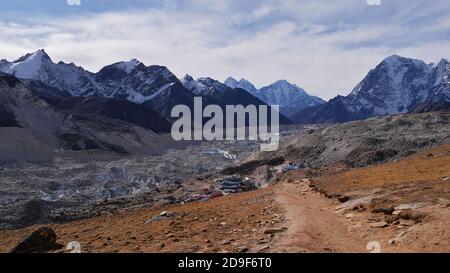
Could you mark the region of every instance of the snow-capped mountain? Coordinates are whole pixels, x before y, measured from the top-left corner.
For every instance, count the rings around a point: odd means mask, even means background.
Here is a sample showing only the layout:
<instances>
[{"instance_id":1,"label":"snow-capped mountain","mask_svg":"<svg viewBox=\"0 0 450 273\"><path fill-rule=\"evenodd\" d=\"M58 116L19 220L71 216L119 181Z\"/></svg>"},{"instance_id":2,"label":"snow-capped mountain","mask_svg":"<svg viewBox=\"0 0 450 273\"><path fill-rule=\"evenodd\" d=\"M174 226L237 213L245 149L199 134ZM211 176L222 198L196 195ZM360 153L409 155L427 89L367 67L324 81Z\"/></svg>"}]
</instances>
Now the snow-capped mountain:
<instances>
[{"instance_id":1,"label":"snow-capped mountain","mask_svg":"<svg viewBox=\"0 0 450 273\"><path fill-rule=\"evenodd\" d=\"M38 80L50 86L77 96L84 96L96 93L98 88L94 80L94 75L80 67L78 67L73 64L68 64L61 62L57 63L53 63L51 59L44 50L39 50L35 52L27 54L12 62L9 62L5 60L0 60L0 71L6 73L13 75L21 79L29 79Z\"/></svg>"},{"instance_id":2,"label":"snow-capped mountain","mask_svg":"<svg viewBox=\"0 0 450 273\"><path fill-rule=\"evenodd\" d=\"M136 60L132 60L128 62L120 62L105 67L95 74L95 81L98 87L98 92L103 96L127 99L136 103L143 103L152 99L159 95L175 84L178 80L176 76L169 71L166 67L154 65L148 67Z\"/></svg>"},{"instance_id":3,"label":"snow-capped mountain","mask_svg":"<svg viewBox=\"0 0 450 273\"><path fill-rule=\"evenodd\" d=\"M187 74L187 76L186 74L182 80L182 83L184 86L186 88L196 95L201 95L209 91L210 89L211 88L203 84L197 80L193 79L193 77Z\"/></svg>"},{"instance_id":4,"label":"snow-capped mountain","mask_svg":"<svg viewBox=\"0 0 450 273\"><path fill-rule=\"evenodd\" d=\"M215 94L218 92L223 92L227 90L228 88L227 86L218 81L208 77L198 78L200 79L194 80L191 75L186 75L182 80L182 82L185 88L186 88L196 95L206 95L210 96Z\"/></svg>"},{"instance_id":5,"label":"snow-capped mountain","mask_svg":"<svg viewBox=\"0 0 450 273\"><path fill-rule=\"evenodd\" d=\"M234 88L226 85L217 80L208 77L200 78L195 80L187 74L182 81L185 87L192 92L203 97L206 104L211 103L217 104L225 109L226 105L242 105L244 106L253 105L257 106L262 105L268 105L266 103L246 90L238 86ZM281 113L280 118L280 124L288 124L293 123Z\"/></svg>"},{"instance_id":6,"label":"snow-capped mountain","mask_svg":"<svg viewBox=\"0 0 450 273\"><path fill-rule=\"evenodd\" d=\"M68 64L61 62L55 64L43 49L39 51L26 55L13 62L9 62L5 60L0 61L0 71L6 73L14 75L21 79L27 79L38 80L49 86L70 94L74 96L97 96L126 99L136 103L143 103L159 95L178 81L177 77L169 71L166 67L153 65L154 66L146 66L141 62L134 59L127 62L119 62L105 67L95 74L73 64Z\"/></svg>"},{"instance_id":7,"label":"snow-capped mountain","mask_svg":"<svg viewBox=\"0 0 450 273\"><path fill-rule=\"evenodd\" d=\"M285 80L280 80L268 86L262 88L257 91L256 96L267 103L271 105L280 105L281 112L287 115L305 108L318 105L325 103L325 101L317 97L307 94L305 90L301 88L294 84L292 84Z\"/></svg>"},{"instance_id":8,"label":"snow-capped mountain","mask_svg":"<svg viewBox=\"0 0 450 273\"><path fill-rule=\"evenodd\" d=\"M281 113L289 116L291 114L300 110L325 103L322 99L314 96L311 96L303 89L294 84L292 84L285 80L280 80L268 86L262 88L258 90L253 84L243 78L239 81L231 77L226 79L225 84L232 88L241 88L246 90L266 103L270 105L279 105Z\"/></svg>"},{"instance_id":9,"label":"snow-capped mountain","mask_svg":"<svg viewBox=\"0 0 450 273\"><path fill-rule=\"evenodd\" d=\"M329 101L327 104L306 109L297 113L293 117L294 120L304 123L331 122L343 122L377 116L411 112L422 105L427 104L426 108L437 110L435 103L443 104L450 101L450 89L448 77L450 69L448 60L442 60L438 65L428 64L420 60L405 58L397 55L393 55L383 60L377 67L370 71L367 75L353 90L349 95L345 97L339 96Z\"/></svg>"},{"instance_id":10,"label":"snow-capped mountain","mask_svg":"<svg viewBox=\"0 0 450 273\"><path fill-rule=\"evenodd\" d=\"M450 102L450 62L444 59L442 59L432 70L430 74L429 72L428 82L431 88L429 96L426 101L432 102L436 102L443 101Z\"/></svg>"},{"instance_id":11,"label":"snow-capped mountain","mask_svg":"<svg viewBox=\"0 0 450 273\"><path fill-rule=\"evenodd\" d=\"M238 81L232 77L228 77L225 81L224 84L234 89L235 88L240 88L245 90L249 92L254 95L256 94L257 90L257 89L252 83L245 79L242 79Z\"/></svg>"},{"instance_id":12,"label":"snow-capped mountain","mask_svg":"<svg viewBox=\"0 0 450 273\"><path fill-rule=\"evenodd\" d=\"M353 112L359 112L364 111L369 112L374 116L408 112L413 107L427 98L428 93L427 76L431 71L432 67L419 60L405 58L395 55L387 58L383 61L373 70L369 72L365 79L358 84L353 90L348 98L347 109Z\"/></svg>"},{"instance_id":13,"label":"snow-capped mountain","mask_svg":"<svg viewBox=\"0 0 450 273\"><path fill-rule=\"evenodd\" d=\"M14 75L25 83L35 81L34 86L59 96L91 97L102 97L128 100L154 110L163 117L170 120L170 112L173 105L182 104L192 106L194 95L201 95L207 104L242 100L246 103L280 105L280 112L296 121L304 123L333 122L340 122L399 113L431 111L448 108L450 104L450 63L444 59L436 64L427 64L422 61L393 55L385 59L376 67L345 97L339 96L326 103L319 98L309 95L301 88L284 80L279 81L258 90L252 83L244 79L238 81L230 77L223 83L211 78L200 78L195 80L187 74L181 81L165 67L156 65L148 66L135 59L125 62L119 62L106 66L96 73L92 73L72 63L54 62L43 49L27 54L12 62L0 60L0 73ZM230 92L233 90L243 90L238 92Z\"/></svg>"},{"instance_id":14,"label":"snow-capped mountain","mask_svg":"<svg viewBox=\"0 0 450 273\"><path fill-rule=\"evenodd\" d=\"M0 125L4 139L14 141L16 147L10 150L3 145L1 161L29 161L33 162L52 161L55 151L63 150L68 151L93 150L101 150L121 154L136 153L153 150L152 137L159 133L169 133L171 124L157 113L143 106L124 100L102 97L89 97L59 96L50 92L46 92L39 87L19 79L14 76L0 73Z\"/></svg>"},{"instance_id":15,"label":"snow-capped mountain","mask_svg":"<svg viewBox=\"0 0 450 273\"><path fill-rule=\"evenodd\" d=\"M145 105L157 111L165 118L170 118L169 108L173 105L183 103L183 99L189 102L194 95L185 89L176 76L165 67L156 65L146 66L141 62L135 59L125 62L119 62L106 66L96 73L90 72L72 63L68 64L62 62L54 63L44 50L39 50L33 53L27 54L12 63L5 60L0 60L0 71L25 80L35 80L41 82L60 95L80 96L84 97L91 96L124 99L136 103Z\"/></svg>"}]
</instances>

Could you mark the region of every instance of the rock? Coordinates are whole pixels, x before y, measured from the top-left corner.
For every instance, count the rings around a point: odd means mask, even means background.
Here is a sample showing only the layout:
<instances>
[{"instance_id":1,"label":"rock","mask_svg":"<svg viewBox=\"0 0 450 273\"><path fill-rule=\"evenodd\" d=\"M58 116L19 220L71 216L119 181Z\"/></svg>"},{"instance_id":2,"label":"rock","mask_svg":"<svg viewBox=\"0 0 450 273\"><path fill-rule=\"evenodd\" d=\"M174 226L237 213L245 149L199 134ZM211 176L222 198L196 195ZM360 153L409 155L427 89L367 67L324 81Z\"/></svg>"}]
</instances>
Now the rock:
<instances>
[{"instance_id":1,"label":"rock","mask_svg":"<svg viewBox=\"0 0 450 273\"><path fill-rule=\"evenodd\" d=\"M407 232L404 231L402 232L393 238L388 241L388 244L391 245L397 245L403 242L405 239L407 235Z\"/></svg>"},{"instance_id":2,"label":"rock","mask_svg":"<svg viewBox=\"0 0 450 273\"><path fill-rule=\"evenodd\" d=\"M267 246L263 246L256 251L259 253L264 252L265 251L269 249L270 249L270 247L266 245Z\"/></svg>"},{"instance_id":3,"label":"rock","mask_svg":"<svg viewBox=\"0 0 450 273\"><path fill-rule=\"evenodd\" d=\"M35 231L30 235L22 240L18 245L11 250L11 253L36 253L47 252L53 250L62 249L63 245L57 243L57 236L53 229L46 227L41 227Z\"/></svg>"},{"instance_id":4,"label":"rock","mask_svg":"<svg viewBox=\"0 0 450 273\"><path fill-rule=\"evenodd\" d=\"M241 246L238 250L238 253L244 253L249 251L249 248L244 246L242 248Z\"/></svg>"},{"instance_id":5,"label":"rock","mask_svg":"<svg viewBox=\"0 0 450 273\"><path fill-rule=\"evenodd\" d=\"M284 232L288 229L286 228L282 227L284 228L271 228L264 230L264 234L272 234Z\"/></svg>"},{"instance_id":6,"label":"rock","mask_svg":"<svg viewBox=\"0 0 450 273\"><path fill-rule=\"evenodd\" d=\"M354 214L352 213L348 213L350 214L346 214L345 217L349 219L354 217Z\"/></svg>"},{"instance_id":7,"label":"rock","mask_svg":"<svg viewBox=\"0 0 450 273\"><path fill-rule=\"evenodd\" d=\"M228 245L232 243L228 240L223 240L221 244L222 245Z\"/></svg>"},{"instance_id":8,"label":"rock","mask_svg":"<svg viewBox=\"0 0 450 273\"><path fill-rule=\"evenodd\" d=\"M408 210L417 209L423 207L424 204L422 203L415 203L411 204L403 204L398 206L393 209L397 210Z\"/></svg>"},{"instance_id":9,"label":"rock","mask_svg":"<svg viewBox=\"0 0 450 273\"><path fill-rule=\"evenodd\" d=\"M376 222L369 225L373 228L383 228L389 225L388 224L388 223L383 221L381 222Z\"/></svg>"},{"instance_id":10,"label":"rock","mask_svg":"<svg viewBox=\"0 0 450 273\"><path fill-rule=\"evenodd\" d=\"M173 218L175 215L175 213L167 211L164 211L160 213L160 215L155 216L148 220L143 223L145 224L150 224L161 221Z\"/></svg>"},{"instance_id":11,"label":"rock","mask_svg":"<svg viewBox=\"0 0 450 273\"><path fill-rule=\"evenodd\" d=\"M66 247L65 251L71 253L81 253L81 246L79 242L75 241L72 241L68 243Z\"/></svg>"},{"instance_id":12,"label":"rock","mask_svg":"<svg viewBox=\"0 0 450 273\"><path fill-rule=\"evenodd\" d=\"M340 205L335 208L337 214L338 213L342 213L349 210L354 210L355 207L359 207L359 206L372 203L374 196L368 196L351 200L350 200Z\"/></svg>"},{"instance_id":13,"label":"rock","mask_svg":"<svg viewBox=\"0 0 450 273\"><path fill-rule=\"evenodd\" d=\"M338 201L340 201L342 203L344 203L350 200L351 199L347 196L340 196L338 197Z\"/></svg>"},{"instance_id":14,"label":"rock","mask_svg":"<svg viewBox=\"0 0 450 273\"><path fill-rule=\"evenodd\" d=\"M167 211L164 211L160 213L160 216L170 217L174 216L175 213Z\"/></svg>"},{"instance_id":15,"label":"rock","mask_svg":"<svg viewBox=\"0 0 450 273\"><path fill-rule=\"evenodd\" d=\"M402 211L403 210L396 210L391 214L394 215L400 215Z\"/></svg>"},{"instance_id":16,"label":"rock","mask_svg":"<svg viewBox=\"0 0 450 273\"><path fill-rule=\"evenodd\" d=\"M226 226L228 224L225 222L221 222L220 225L222 226Z\"/></svg>"}]
</instances>

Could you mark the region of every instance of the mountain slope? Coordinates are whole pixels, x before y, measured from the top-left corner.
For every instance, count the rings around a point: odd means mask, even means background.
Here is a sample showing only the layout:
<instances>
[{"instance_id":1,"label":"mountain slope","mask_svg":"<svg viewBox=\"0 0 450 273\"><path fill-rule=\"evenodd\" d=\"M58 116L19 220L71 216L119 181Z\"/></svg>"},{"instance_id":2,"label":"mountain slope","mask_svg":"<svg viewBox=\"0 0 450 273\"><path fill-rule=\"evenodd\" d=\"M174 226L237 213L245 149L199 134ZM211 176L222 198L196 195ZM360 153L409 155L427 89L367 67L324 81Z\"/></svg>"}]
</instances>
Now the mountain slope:
<instances>
[{"instance_id":1,"label":"mountain slope","mask_svg":"<svg viewBox=\"0 0 450 273\"><path fill-rule=\"evenodd\" d=\"M280 105L281 112L289 116L293 112L310 107L322 104L326 102L317 97L308 95L305 90L285 80L280 80L268 86L262 88L256 92L256 96L265 102L271 105Z\"/></svg>"},{"instance_id":2,"label":"mountain slope","mask_svg":"<svg viewBox=\"0 0 450 273\"><path fill-rule=\"evenodd\" d=\"M158 135L154 131L165 132L170 131L170 124L144 107L122 100L107 98L89 98L57 96L42 92L38 95L40 91L32 90L15 77L10 75L0 76L0 140L0 162L32 161L33 162L50 161L58 151L99 150L122 154L139 153L151 150L153 144L151 138Z\"/></svg>"},{"instance_id":3,"label":"mountain slope","mask_svg":"<svg viewBox=\"0 0 450 273\"><path fill-rule=\"evenodd\" d=\"M57 63L53 63L51 59L44 50L39 50L35 52L27 54L15 61L11 62L4 60L0 61L0 71L6 73L13 75L21 79L31 79L40 81L50 86L67 93L77 96L82 96L91 95L97 92L97 86L94 80L94 75L80 67L78 67L73 64L68 64L61 62Z\"/></svg>"},{"instance_id":4,"label":"mountain slope","mask_svg":"<svg viewBox=\"0 0 450 273\"><path fill-rule=\"evenodd\" d=\"M450 86L449 82L450 66L448 61L443 60L437 65L427 64L422 61L393 55L382 61L377 67L370 71L367 75L353 90L347 97L339 96L331 100L326 105L312 107L298 112L290 117L295 121L301 123L314 123L343 122L363 119L371 117L418 111L439 110L446 109L450 98Z\"/></svg>"}]
</instances>

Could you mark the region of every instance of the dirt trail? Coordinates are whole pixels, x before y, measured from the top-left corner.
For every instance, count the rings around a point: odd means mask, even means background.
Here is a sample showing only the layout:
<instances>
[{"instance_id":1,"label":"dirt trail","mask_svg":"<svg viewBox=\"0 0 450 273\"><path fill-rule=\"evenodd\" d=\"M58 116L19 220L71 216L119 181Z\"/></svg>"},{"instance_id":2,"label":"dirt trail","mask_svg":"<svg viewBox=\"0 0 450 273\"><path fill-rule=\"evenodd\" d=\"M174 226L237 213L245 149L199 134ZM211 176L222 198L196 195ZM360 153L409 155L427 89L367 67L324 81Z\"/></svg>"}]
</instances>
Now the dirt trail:
<instances>
[{"instance_id":1,"label":"dirt trail","mask_svg":"<svg viewBox=\"0 0 450 273\"><path fill-rule=\"evenodd\" d=\"M286 223L287 231L278 238L271 249L274 252L288 252L292 253L303 252L367 252L366 248L367 242L361 238L357 233L351 233L347 230L348 222L341 216L334 214L334 210L337 204L331 200L310 189L306 182L296 183L284 183L277 185L275 192L275 200L284 211L286 218Z\"/></svg>"}]
</instances>

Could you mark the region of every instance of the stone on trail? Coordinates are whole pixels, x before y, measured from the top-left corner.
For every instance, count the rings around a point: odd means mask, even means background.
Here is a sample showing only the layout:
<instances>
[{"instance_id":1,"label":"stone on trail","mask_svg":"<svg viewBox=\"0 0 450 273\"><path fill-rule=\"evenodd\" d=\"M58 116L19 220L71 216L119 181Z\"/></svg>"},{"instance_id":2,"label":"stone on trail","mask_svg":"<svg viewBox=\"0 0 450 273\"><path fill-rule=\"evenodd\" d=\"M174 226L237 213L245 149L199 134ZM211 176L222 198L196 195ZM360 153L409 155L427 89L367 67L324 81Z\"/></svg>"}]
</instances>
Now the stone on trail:
<instances>
[{"instance_id":1,"label":"stone on trail","mask_svg":"<svg viewBox=\"0 0 450 273\"><path fill-rule=\"evenodd\" d=\"M409 210L418 209L424 206L424 204L422 203L417 203L413 204L403 204L398 206L393 209L397 210Z\"/></svg>"},{"instance_id":2,"label":"stone on trail","mask_svg":"<svg viewBox=\"0 0 450 273\"><path fill-rule=\"evenodd\" d=\"M371 227L374 228L383 228L389 225L387 224L389 223L382 221L384 222L378 222L370 224Z\"/></svg>"}]
</instances>

